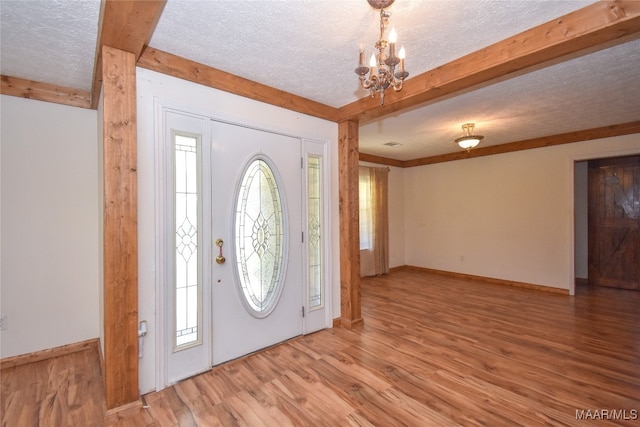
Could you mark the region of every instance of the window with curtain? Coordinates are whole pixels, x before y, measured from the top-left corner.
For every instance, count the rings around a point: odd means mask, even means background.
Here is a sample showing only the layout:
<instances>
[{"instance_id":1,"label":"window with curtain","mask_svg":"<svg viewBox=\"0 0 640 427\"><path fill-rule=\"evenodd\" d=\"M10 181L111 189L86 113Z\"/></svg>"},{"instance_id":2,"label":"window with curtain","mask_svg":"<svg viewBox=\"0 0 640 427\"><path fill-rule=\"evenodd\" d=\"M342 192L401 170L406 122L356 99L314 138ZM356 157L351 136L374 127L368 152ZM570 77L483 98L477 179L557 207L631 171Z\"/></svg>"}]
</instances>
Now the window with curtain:
<instances>
[{"instance_id":1,"label":"window with curtain","mask_svg":"<svg viewBox=\"0 0 640 427\"><path fill-rule=\"evenodd\" d=\"M369 168L367 167L359 167L359 222L360 250L368 250L372 248L371 229L372 214L371 213L371 182Z\"/></svg>"},{"instance_id":2,"label":"window with curtain","mask_svg":"<svg viewBox=\"0 0 640 427\"><path fill-rule=\"evenodd\" d=\"M388 168L366 167L361 166L359 170L359 216L360 224L361 276L369 276L389 273L388 215Z\"/></svg>"}]
</instances>

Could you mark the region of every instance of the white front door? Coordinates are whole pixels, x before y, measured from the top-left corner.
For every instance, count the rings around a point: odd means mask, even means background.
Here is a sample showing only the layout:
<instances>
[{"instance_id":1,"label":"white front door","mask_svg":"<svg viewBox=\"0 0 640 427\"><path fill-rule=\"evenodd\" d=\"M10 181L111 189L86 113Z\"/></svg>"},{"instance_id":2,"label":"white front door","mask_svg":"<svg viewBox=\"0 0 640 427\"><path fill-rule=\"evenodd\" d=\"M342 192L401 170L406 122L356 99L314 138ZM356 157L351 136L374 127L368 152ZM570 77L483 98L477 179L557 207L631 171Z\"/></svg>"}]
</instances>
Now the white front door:
<instances>
[{"instance_id":1,"label":"white front door","mask_svg":"<svg viewBox=\"0 0 640 427\"><path fill-rule=\"evenodd\" d=\"M164 297L158 309L160 323L166 325L160 344L165 350L166 375L158 375L162 387L206 370L212 366L278 343L301 334L331 326L328 288L331 275L329 260L329 173L326 144L214 120L209 117L159 106L159 115L164 143L158 151L158 182L159 216L157 264Z\"/></svg>"},{"instance_id":2,"label":"white front door","mask_svg":"<svg viewBox=\"0 0 640 427\"><path fill-rule=\"evenodd\" d=\"M302 182L301 139L221 122L212 122L211 168L212 172L212 238L221 243L222 247L214 246L213 260L222 253L225 263L212 262L212 283L213 365L221 363L269 346L301 334L303 317L302 243Z\"/></svg>"}]
</instances>

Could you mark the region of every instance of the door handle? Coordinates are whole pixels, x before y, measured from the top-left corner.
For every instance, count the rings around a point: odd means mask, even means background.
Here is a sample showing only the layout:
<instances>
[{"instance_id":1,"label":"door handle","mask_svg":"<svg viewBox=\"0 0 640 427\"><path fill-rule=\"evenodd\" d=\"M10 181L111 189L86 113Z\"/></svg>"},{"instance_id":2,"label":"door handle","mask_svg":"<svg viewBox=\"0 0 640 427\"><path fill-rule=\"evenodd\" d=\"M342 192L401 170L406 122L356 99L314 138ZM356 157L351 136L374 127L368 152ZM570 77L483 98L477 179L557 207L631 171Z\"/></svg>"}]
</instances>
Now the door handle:
<instances>
[{"instance_id":1,"label":"door handle","mask_svg":"<svg viewBox=\"0 0 640 427\"><path fill-rule=\"evenodd\" d=\"M222 247L224 243L222 239L218 238L215 243L219 248L219 255L216 256L216 262L219 264L224 264L226 260L222 253Z\"/></svg>"}]
</instances>

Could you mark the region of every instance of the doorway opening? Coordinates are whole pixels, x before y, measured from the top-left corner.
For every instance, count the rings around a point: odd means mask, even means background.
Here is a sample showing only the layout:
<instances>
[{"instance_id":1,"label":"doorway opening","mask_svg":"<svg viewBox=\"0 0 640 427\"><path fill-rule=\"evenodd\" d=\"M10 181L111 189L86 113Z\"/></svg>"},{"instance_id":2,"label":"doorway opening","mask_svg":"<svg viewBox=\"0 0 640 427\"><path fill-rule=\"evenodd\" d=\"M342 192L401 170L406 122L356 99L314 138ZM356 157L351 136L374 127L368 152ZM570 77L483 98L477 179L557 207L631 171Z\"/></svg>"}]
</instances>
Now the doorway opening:
<instances>
[{"instance_id":1,"label":"doorway opening","mask_svg":"<svg viewBox=\"0 0 640 427\"><path fill-rule=\"evenodd\" d=\"M578 161L574 163L574 261L576 285L593 285L627 289L640 290L640 155L631 155Z\"/></svg>"}]
</instances>

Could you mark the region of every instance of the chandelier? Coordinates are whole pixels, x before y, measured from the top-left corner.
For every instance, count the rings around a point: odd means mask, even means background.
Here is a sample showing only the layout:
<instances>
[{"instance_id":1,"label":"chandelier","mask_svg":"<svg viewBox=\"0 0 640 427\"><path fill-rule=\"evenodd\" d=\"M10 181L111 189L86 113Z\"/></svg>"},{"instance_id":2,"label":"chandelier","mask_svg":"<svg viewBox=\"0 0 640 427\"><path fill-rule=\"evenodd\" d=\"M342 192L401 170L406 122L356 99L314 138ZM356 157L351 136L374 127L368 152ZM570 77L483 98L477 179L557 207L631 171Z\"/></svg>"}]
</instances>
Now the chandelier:
<instances>
[{"instance_id":1,"label":"chandelier","mask_svg":"<svg viewBox=\"0 0 640 427\"><path fill-rule=\"evenodd\" d=\"M355 71L359 78L362 87L369 90L372 98L378 93L380 94L380 105L384 105L385 90L390 86L396 91L402 90L404 80L409 74L404 67L405 50L403 46L396 57L396 42L397 36L394 28L389 34L389 40L385 39L385 29L388 23L388 20L391 15L385 8L391 5L395 0L367 0L372 7L380 10L380 36L374 47L378 53L373 52L368 68L365 64L365 52L363 48L360 49L359 58L359 64ZM396 65L398 68L396 72Z\"/></svg>"},{"instance_id":2,"label":"chandelier","mask_svg":"<svg viewBox=\"0 0 640 427\"><path fill-rule=\"evenodd\" d=\"M467 123L462 125L463 132L463 136L455 139L455 141L460 147L469 151L473 148L477 146L484 136L480 135L474 135L473 130L475 126L473 123Z\"/></svg>"}]
</instances>

